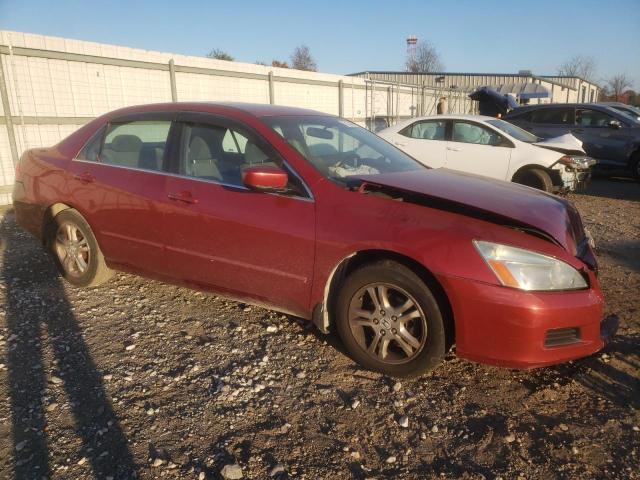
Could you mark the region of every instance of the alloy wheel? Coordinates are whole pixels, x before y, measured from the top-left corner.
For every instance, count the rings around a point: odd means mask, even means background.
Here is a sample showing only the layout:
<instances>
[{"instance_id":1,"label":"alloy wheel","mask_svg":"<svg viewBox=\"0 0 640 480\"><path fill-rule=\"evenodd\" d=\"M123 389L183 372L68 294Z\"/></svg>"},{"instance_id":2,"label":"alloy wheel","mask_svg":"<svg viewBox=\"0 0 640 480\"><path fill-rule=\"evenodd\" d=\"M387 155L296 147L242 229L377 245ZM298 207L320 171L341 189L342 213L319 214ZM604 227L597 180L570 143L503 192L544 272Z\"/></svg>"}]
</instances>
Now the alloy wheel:
<instances>
[{"instance_id":1,"label":"alloy wheel","mask_svg":"<svg viewBox=\"0 0 640 480\"><path fill-rule=\"evenodd\" d=\"M424 348L427 338L427 324L425 315L417 301L405 290L395 285L384 283L374 283L362 287L352 298L348 309L349 326L354 337L361 348L369 355L378 361L391 364L405 363L414 359Z\"/></svg>"},{"instance_id":2,"label":"alloy wheel","mask_svg":"<svg viewBox=\"0 0 640 480\"><path fill-rule=\"evenodd\" d=\"M55 239L55 252L66 273L75 277L80 277L88 270L91 251L87 239L78 226L68 221L61 224L58 228Z\"/></svg>"}]
</instances>

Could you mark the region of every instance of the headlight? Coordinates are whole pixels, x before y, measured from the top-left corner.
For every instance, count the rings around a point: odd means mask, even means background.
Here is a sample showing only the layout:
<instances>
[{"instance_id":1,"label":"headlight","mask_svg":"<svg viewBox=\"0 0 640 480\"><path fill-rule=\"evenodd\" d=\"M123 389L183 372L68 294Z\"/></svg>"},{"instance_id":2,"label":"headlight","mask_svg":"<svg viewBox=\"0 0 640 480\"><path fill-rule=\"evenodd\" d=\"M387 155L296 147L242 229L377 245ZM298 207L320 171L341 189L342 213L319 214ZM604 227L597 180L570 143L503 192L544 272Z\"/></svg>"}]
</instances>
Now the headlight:
<instances>
[{"instance_id":1,"label":"headlight","mask_svg":"<svg viewBox=\"0 0 640 480\"><path fill-rule=\"evenodd\" d=\"M574 268L568 264L555 258L519 248L484 241L474 240L473 242L476 248L501 283L505 286L526 290L548 291L553 290L570 290L586 288L588 286L582 275Z\"/></svg>"},{"instance_id":2,"label":"headlight","mask_svg":"<svg viewBox=\"0 0 640 480\"><path fill-rule=\"evenodd\" d=\"M591 157L579 155L563 155L557 163L561 164L572 169L586 170L597 163L597 161Z\"/></svg>"}]
</instances>

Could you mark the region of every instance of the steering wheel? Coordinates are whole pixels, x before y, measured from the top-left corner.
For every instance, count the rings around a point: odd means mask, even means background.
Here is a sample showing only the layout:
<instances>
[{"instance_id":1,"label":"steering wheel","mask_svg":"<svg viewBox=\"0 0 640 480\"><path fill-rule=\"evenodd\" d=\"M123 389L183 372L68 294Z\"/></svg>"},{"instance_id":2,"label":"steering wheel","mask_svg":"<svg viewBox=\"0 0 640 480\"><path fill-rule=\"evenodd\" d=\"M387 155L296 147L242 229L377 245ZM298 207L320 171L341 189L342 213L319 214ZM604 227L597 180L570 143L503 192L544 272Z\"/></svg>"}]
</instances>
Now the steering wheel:
<instances>
[{"instance_id":1,"label":"steering wheel","mask_svg":"<svg viewBox=\"0 0 640 480\"><path fill-rule=\"evenodd\" d=\"M349 152L342 157L336 164L336 166L341 166L345 165L353 168L357 168L360 164L361 157L354 152Z\"/></svg>"}]
</instances>

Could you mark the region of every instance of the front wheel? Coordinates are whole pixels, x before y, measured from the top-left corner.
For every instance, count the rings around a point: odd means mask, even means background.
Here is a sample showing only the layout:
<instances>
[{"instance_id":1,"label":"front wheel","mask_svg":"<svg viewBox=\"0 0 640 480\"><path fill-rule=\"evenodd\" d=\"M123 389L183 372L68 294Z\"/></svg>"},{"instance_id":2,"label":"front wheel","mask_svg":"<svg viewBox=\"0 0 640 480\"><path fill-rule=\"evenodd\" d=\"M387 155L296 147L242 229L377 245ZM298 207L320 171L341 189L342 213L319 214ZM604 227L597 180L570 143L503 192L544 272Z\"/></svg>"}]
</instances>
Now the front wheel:
<instances>
[{"instance_id":1,"label":"front wheel","mask_svg":"<svg viewBox=\"0 0 640 480\"><path fill-rule=\"evenodd\" d=\"M549 174L542 169L536 168L532 168L524 171L520 172L514 177L513 181L517 183L541 190L548 192L552 192L553 188L553 183Z\"/></svg>"},{"instance_id":2,"label":"front wheel","mask_svg":"<svg viewBox=\"0 0 640 480\"><path fill-rule=\"evenodd\" d=\"M67 209L56 215L48 227L47 242L55 261L61 276L73 285L80 287L91 287L99 285L110 279L114 272L107 267L102 253L90 227L84 218L75 209Z\"/></svg>"},{"instance_id":3,"label":"front wheel","mask_svg":"<svg viewBox=\"0 0 640 480\"><path fill-rule=\"evenodd\" d=\"M337 330L345 346L356 361L367 368L398 377L415 377L432 369L440 363L444 355L446 342L442 315L432 292L414 272L401 264L391 261L381 261L360 268L349 275L342 286L336 305Z\"/></svg>"}]
</instances>

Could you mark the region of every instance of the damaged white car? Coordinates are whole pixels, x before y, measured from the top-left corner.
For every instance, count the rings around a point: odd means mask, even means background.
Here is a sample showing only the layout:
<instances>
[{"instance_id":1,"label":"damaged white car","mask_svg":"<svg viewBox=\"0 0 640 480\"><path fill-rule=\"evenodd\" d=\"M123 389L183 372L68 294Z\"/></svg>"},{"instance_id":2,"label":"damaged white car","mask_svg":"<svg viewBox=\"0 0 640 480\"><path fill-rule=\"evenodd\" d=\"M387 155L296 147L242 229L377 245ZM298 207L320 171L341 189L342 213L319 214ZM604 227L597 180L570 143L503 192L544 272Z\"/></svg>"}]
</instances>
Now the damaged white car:
<instances>
[{"instance_id":1,"label":"damaged white car","mask_svg":"<svg viewBox=\"0 0 640 480\"><path fill-rule=\"evenodd\" d=\"M443 167L522 184L552 193L577 190L584 187L590 176L590 169L597 161L585 155L581 142L571 135L543 140L505 121L492 117L473 115L440 115L410 119L378 132L380 136L431 168Z\"/></svg>"}]
</instances>

